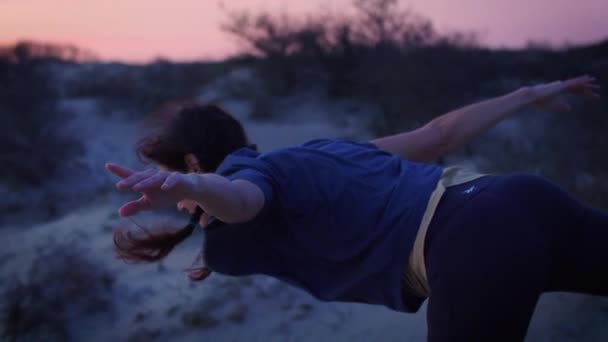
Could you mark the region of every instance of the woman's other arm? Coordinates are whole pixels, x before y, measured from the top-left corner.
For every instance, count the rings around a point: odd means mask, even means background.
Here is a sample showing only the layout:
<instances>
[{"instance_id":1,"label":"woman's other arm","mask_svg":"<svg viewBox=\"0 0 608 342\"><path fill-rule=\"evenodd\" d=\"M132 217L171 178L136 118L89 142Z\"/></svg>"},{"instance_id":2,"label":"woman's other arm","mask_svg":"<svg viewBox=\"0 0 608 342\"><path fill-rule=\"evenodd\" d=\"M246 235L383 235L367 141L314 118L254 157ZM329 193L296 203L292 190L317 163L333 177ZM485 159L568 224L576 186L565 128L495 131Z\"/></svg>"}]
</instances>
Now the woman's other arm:
<instances>
[{"instance_id":1,"label":"woman's other arm","mask_svg":"<svg viewBox=\"0 0 608 342\"><path fill-rule=\"evenodd\" d=\"M371 142L379 148L398 155L405 159L421 162L432 161L465 145L516 111L535 105L554 110L565 111L570 109L569 105L556 97L564 92L581 93L594 98L600 97L593 91L600 87L593 83L594 79L588 76L584 76L564 81L560 81L529 87L524 87L508 94L469 105L449 112L434 119L425 125L415 130L372 140Z\"/></svg>"}]
</instances>

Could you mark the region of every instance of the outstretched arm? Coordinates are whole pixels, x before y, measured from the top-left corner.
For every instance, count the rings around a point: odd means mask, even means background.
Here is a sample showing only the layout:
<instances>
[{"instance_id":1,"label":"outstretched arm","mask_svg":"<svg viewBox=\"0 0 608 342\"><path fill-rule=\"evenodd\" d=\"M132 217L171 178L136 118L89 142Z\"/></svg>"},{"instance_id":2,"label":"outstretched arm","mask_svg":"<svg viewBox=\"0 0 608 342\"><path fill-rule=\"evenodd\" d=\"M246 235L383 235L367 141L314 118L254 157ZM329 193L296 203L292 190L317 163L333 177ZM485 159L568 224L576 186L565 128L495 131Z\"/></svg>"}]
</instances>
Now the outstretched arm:
<instances>
[{"instance_id":1,"label":"outstretched arm","mask_svg":"<svg viewBox=\"0 0 608 342\"><path fill-rule=\"evenodd\" d=\"M600 97L593 91L600 87L594 83L594 78L587 76L583 76L564 81L560 81L528 87L524 87L508 94L466 106L449 112L434 119L422 127L415 130L372 140L371 142L382 149L398 155L405 159L422 162L432 161L467 144L508 116L517 111L535 105L540 106L551 110L566 111L570 109L568 104L558 99L557 96L566 92L583 94L593 98Z\"/></svg>"},{"instance_id":2,"label":"outstretched arm","mask_svg":"<svg viewBox=\"0 0 608 342\"><path fill-rule=\"evenodd\" d=\"M245 222L255 218L262 209L265 203L265 198L261 189L256 185L246 180L238 179L231 181L222 176L211 173L206 174L197 174L198 184L194 187L193 192L192 199L200 204L204 210L226 223L236 223Z\"/></svg>"},{"instance_id":3,"label":"outstretched arm","mask_svg":"<svg viewBox=\"0 0 608 342\"><path fill-rule=\"evenodd\" d=\"M226 223L234 223L245 222L254 218L261 210L265 203L265 198L261 189L250 181L238 179L231 181L224 177L213 174L205 174L168 172L152 169L139 172L114 164L109 163L105 165L108 170L123 179L116 184L118 189L129 189L142 193L141 197L122 206L119 211L121 216L131 216L143 210L153 210L174 205L183 200L191 200L197 202L209 215L214 216Z\"/></svg>"}]
</instances>

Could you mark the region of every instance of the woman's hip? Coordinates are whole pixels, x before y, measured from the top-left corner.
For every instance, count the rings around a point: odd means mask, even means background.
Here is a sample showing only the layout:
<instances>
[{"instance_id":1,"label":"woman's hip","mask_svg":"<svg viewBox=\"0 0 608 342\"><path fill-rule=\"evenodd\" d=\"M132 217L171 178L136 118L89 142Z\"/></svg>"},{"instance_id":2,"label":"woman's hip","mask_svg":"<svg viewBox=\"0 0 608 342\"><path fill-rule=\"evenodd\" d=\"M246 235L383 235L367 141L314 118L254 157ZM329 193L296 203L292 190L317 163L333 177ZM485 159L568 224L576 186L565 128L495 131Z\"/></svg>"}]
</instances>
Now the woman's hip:
<instances>
[{"instance_id":1,"label":"woman's hip","mask_svg":"<svg viewBox=\"0 0 608 342\"><path fill-rule=\"evenodd\" d=\"M490 175L477 180L447 189L439 204L425 239L425 258L429 283L432 292L432 278L447 268L454 270L460 268L473 272L489 272L489 268L501 267L504 274L513 274L533 272L535 267L548 266L567 242L568 231L579 221L583 211L581 203L546 178L529 173L512 173L503 175Z\"/></svg>"}]
</instances>

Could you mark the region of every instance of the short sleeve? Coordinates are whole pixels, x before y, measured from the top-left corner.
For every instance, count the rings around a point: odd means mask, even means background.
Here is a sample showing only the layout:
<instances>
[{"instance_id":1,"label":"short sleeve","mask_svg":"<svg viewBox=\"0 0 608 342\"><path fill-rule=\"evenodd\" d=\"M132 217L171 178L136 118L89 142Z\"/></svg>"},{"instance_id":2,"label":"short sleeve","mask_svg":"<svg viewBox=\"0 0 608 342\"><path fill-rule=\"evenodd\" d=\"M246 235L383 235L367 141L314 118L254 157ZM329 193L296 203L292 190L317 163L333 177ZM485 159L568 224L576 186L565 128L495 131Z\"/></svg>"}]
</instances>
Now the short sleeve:
<instances>
[{"instance_id":1,"label":"short sleeve","mask_svg":"<svg viewBox=\"0 0 608 342\"><path fill-rule=\"evenodd\" d=\"M264 216L273 202L274 198L274 192L272 184L270 177L259 171L251 168L243 168L233 173L226 177L230 180L245 180L250 182L257 186L262 192L264 196L265 201L264 206L256 218L259 217Z\"/></svg>"},{"instance_id":2,"label":"short sleeve","mask_svg":"<svg viewBox=\"0 0 608 342\"><path fill-rule=\"evenodd\" d=\"M369 141L354 141L350 143L371 149L377 150L379 149L378 146L373 143Z\"/></svg>"}]
</instances>

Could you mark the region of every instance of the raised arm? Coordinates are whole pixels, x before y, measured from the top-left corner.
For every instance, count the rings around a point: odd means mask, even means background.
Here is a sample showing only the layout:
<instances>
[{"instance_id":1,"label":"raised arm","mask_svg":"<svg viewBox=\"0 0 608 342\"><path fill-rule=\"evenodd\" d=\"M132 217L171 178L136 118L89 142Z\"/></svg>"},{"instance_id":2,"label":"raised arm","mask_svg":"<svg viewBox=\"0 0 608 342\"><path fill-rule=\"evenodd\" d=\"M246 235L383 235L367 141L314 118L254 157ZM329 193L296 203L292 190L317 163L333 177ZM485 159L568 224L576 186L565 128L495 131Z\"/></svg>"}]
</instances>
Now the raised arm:
<instances>
[{"instance_id":1,"label":"raised arm","mask_svg":"<svg viewBox=\"0 0 608 342\"><path fill-rule=\"evenodd\" d=\"M524 87L508 94L469 105L449 112L434 119L425 125L415 130L372 140L371 142L380 148L412 161L425 162L432 161L467 144L508 116L517 111L533 105L540 106L550 110L566 111L570 109L568 104L556 97L561 94L566 92L583 94L593 98L600 97L593 91L600 87L594 83L594 78L587 76L583 76L564 81L560 81L528 87Z\"/></svg>"}]
</instances>

